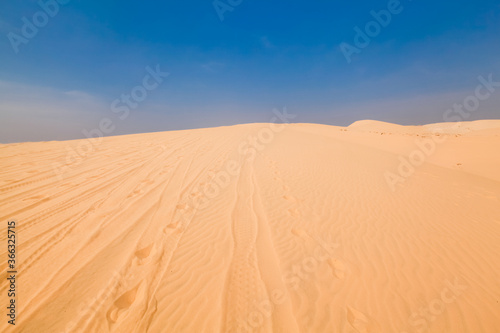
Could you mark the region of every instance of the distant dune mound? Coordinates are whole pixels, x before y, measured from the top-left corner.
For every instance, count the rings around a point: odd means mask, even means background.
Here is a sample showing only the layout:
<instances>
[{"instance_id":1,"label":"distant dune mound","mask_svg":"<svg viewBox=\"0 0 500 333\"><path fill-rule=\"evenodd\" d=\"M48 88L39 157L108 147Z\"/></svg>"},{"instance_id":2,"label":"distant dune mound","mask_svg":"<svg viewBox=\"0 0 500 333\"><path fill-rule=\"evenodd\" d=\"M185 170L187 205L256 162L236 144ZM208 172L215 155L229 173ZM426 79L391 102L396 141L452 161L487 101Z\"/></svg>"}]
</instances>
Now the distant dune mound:
<instances>
[{"instance_id":1,"label":"distant dune mound","mask_svg":"<svg viewBox=\"0 0 500 333\"><path fill-rule=\"evenodd\" d=\"M349 130L372 132L400 133L417 133L422 131L422 128L419 126L405 126L374 120L360 120L362 121L357 121L348 126Z\"/></svg>"}]
</instances>

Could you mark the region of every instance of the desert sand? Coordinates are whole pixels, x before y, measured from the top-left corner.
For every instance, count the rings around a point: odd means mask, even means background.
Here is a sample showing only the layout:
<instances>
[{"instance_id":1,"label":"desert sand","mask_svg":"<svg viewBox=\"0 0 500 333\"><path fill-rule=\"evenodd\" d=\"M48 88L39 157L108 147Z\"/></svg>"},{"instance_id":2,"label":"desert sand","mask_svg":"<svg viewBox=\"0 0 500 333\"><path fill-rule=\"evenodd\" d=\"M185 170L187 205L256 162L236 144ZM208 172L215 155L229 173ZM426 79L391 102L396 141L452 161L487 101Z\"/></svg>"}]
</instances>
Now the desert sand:
<instances>
[{"instance_id":1,"label":"desert sand","mask_svg":"<svg viewBox=\"0 0 500 333\"><path fill-rule=\"evenodd\" d=\"M251 124L225 127L108 137L101 139L0 145L0 212L2 224L0 255L3 275L0 285L3 310L0 332L282 332L411 333L415 332L500 333L500 120L405 126L366 120L344 127L309 124ZM15 327L7 324L6 225L8 220L16 220L18 240L17 319Z\"/></svg>"}]
</instances>

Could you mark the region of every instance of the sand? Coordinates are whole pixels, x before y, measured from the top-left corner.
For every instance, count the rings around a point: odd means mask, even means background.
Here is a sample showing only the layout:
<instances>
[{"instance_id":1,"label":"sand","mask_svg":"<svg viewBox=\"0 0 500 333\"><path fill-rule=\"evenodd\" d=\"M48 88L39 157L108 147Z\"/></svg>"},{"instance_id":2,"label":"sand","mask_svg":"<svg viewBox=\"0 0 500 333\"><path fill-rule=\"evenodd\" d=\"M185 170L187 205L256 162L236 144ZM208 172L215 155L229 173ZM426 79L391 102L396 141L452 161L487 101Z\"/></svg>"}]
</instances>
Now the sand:
<instances>
[{"instance_id":1,"label":"sand","mask_svg":"<svg viewBox=\"0 0 500 333\"><path fill-rule=\"evenodd\" d=\"M408 127L373 121L359 121L346 128L312 124L252 124L216 128L108 137L91 143L87 140L0 145L0 211L2 226L0 252L3 276L0 287L3 312L0 327L1 332L305 332L411 333L416 332L500 332L500 121L483 121ZM7 324L6 237L7 220L16 219L18 240L17 319L15 327Z\"/></svg>"}]
</instances>

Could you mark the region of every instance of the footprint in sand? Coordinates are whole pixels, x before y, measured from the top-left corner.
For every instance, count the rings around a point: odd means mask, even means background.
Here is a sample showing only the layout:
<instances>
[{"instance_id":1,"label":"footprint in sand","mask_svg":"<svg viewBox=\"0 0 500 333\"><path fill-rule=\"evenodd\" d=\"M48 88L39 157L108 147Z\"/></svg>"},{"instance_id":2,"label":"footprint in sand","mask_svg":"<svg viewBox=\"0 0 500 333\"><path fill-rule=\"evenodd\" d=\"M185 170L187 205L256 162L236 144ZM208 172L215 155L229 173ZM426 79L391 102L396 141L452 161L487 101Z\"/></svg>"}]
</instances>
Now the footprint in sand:
<instances>
[{"instance_id":1,"label":"footprint in sand","mask_svg":"<svg viewBox=\"0 0 500 333\"><path fill-rule=\"evenodd\" d=\"M151 243L151 244L135 252L135 255L137 259L137 264L139 265L143 265L144 261L150 256L153 248L154 243Z\"/></svg>"},{"instance_id":2,"label":"footprint in sand","mask_svg":"<svg viewBox=\"0 0 500 333\"><path fill-rule=\"evenodd\" d=\"M305 231L301 229L300 229L295 228L291 229L292 234L293 234L298 237L305 239L308 239L309 237L309 236L306 231Z\"/></svg>"},{"instance_id":3,"label":"footprint in sand","mask_svg":"<svg viewBox=\"0 0 500 333\"><path fill-rule=\"evenodd\" d=\"M342 261L338 259L337 259L332 258L328 259L328 264L330 267L334 276L339 279L344 279L346 274L346 269L345 265Z\"/></svg>"},{"instance_id":4,"label":"footprint in sand","mask_svg":"<svg viewBox=\"0 0 500 333\"><path fill-rule=\"evenodd\" d=\"M202 193L198 191L193 191L195 192L192 192L189 196L193 198L198 197L202 195Z\"/></svg>"},{"instance_id":5,"label":"footprint in sand","mask_svg":"<svg viewBox=\"0 0 500 333\"><path fill-rule=\"evenodd\" d=\"M172 222L165 227L163 231L165 235L166 234L170 234L174 233L177 234L181 233L185 230L186 226L185 223L182 222L186 221L178 220L174 221L176 222Z\"/></svg>"},{"instance_id":6,"label":"footprint in sand","mask_svg":"<svg viewBox=\"0 0 500 333\"><path fill-rule=\"evenodd\" d=\"M292 216L293 217L299 217L300 215L300 211L296 208L292 208L287 210L288 215Z\"/></svg>"},{"instance_id":7,"label":"footprint in sand","mask_svg":"<svg viewBox=\"0 0 500 333\"><path fill-rule=\"evenodd\" d=\"M347 319L349 323L355 331L355 332L360 333L369 333L374 332L371 327L370 321L366 315L359 311L351 307L347 307Z\"/></svg>"},{"instance_id":8,"label":"footprint in sand","mask_svg":"<svg viewBox=\"0 0 500 333\"><path fill-rule=\"evenodd\" d=\"M181 204L176 205L176 210L184 210L189 206L185 203L181 203Z\"/></svg>"},{"instance_id":9,"label":"footprint in sand","mask_svg":"<svg viewBox=\"0 0 500 333\"><path fill-rule=\"evenodd\" d=\"M177 229L180 223L180 221L175 221L177 222L173 222L169 224L168 224L164 230L164 232L168 232L170 229L170 231L174 229Z\"/></svg>"},{"instance_id":10,"label":"footprint in sand","mask_svg":"<svg viewBox=\"0 0 500 333\"><path fill-rule=\"evenodd\" d=\"M88 209L86 213L88 214L92 214L96 212L105 200L103 199L102 199L93 203Z\"/></svg>"},{"instance_id":11,"label":"footprint in sand","mask_svg":"<svg viewBox=\"0 0 500 333\"><path fill-rule=\"evenodd\" d=\"M135 190L127 196L127 198L131 198L137 196L137 195L142 193L143 191L139 189L137 189Z\"/></svg>"},{"instance_id":12,"label":"footprint in sand","mask_svg":"<svg viewBox=\"0 0 500 333\"><path fill-rule=\"evenodd\" d=\"M122 313L126 312L135 301L138 289L139 290L140 282L135 288L131 289L123 294L117 299L115 301L112 307L108 310L107 315L108 322L113 323L117 322Z\"/></svg>"}]
</instances>

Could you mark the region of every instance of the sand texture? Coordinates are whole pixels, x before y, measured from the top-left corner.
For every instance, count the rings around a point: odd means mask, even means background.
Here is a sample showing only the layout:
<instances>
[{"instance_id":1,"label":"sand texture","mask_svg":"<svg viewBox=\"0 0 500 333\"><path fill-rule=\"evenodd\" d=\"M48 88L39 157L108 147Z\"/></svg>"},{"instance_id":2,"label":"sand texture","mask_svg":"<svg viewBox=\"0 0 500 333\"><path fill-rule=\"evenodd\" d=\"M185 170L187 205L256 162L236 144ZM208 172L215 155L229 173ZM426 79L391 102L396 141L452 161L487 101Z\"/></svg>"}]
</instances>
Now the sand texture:
<instances>
[{"instance_id":1,"label":"sand texture","mask_svg":"<svg viewBox=\"0 0 500 333\"><path fill-rule=\"evenodd\" d=\"M6 226L8 219L17 221L18 249L18 318L15 328L7 324L6 309L1 313L0 332L220 332L463 333L500 333L500 121L489 120L456 124L434 124L423 126L402 126L367 120L344 127L309 124L259 124L109 137L91 142L85 140L0 145L0 212L2 224L0 255L3 273L7 265ZM0 284L2 308L7 304L7 284L4 272Z\"/></svg>"}]
</instances>

